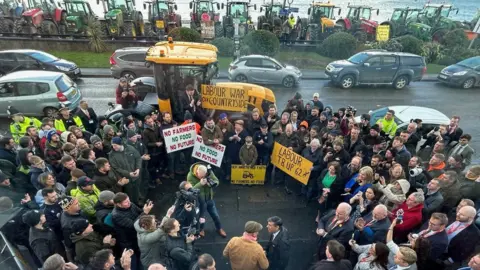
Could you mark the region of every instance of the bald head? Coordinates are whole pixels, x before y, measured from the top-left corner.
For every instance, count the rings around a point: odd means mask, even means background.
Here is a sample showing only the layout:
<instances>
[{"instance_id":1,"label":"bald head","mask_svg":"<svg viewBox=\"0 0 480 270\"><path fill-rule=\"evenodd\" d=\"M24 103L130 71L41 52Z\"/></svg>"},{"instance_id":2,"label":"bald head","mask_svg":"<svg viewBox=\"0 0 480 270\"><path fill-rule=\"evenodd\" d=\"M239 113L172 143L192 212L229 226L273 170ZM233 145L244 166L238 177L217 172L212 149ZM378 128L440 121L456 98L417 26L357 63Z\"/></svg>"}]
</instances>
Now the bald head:
<instances>
[{"instance_id":1,"label":"bald head","mask_svg":"<svg viewBox=\"0 0 480 270\"><path fill-rule=\"evenodd\" d=\"M160 264L156 263L157 264L153 264L149 266L148 270L167 270L167 268Z\"/></svg>"},{"instance_id":2,"label":"bald head","mask_svg":"<svg viewBox=\"0 0 480 270\"><path fill-rule=\"evenodd\" d=\"M372 213L374 219L378 221L378 220L382 220L386 218L388 214L388 211L386 206L382 204L378 204L374 209Z\"/></svg>"},{"instance_id":3,"label":"bald head","mask_svg":"<svg viewBox=\"0 0 480 270\"><path fill-rule=\"evenodd\" d=\"M291 124L287 124L285 128L285 131L286 135L290 136L293 132L293 126Z\"/></svg>"},{"instance_id":4,"label":"bald head","mask_svg":"<svg viewBox=\"0 0 480 270\"><path fill-rule=\"evenodd\" d=\"M474 219L476 215L476 211L474 207L470 206L463 206L457 213L456 220L460 222L469 223L473 222Z\"/></svg>"}]
</instances>

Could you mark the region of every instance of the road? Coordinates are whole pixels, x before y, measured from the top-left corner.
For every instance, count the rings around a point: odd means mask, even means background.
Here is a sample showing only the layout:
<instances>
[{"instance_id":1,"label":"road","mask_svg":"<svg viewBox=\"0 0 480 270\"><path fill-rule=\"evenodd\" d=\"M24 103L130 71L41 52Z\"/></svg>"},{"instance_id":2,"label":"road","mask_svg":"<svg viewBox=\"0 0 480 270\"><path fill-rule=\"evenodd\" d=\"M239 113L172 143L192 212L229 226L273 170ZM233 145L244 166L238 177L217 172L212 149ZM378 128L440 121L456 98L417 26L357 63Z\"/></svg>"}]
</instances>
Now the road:
<instances>
[{"instance_id":1,"label":"road","mask_svg":"<svg viewBox=\"0 0 480 270\"><path fill-rule=\"evenodd\" d=\"M315 250L316 238L314 232L315 227L314 220L317 211L313 205L308 207L297 197L293 195L288 196L284 194L281 188L269 185L254 187L231 186L223 181L216 191L216 202L223 225L229 237L225 240L216 234L211 219L207 218L207 233L205 238L198 241L195 245L203 252L211 253L217 259L217 270L230 269L226 262L222 257L222 251L231 236L241 236L246 221L253 220L266 224L266 220L269 216L277 215L283 218L285 225L289 230L292 243L290 269L295 270L308 268ZM328 81L312 80L304 80L297 89L286 89L278 87L270 87L276 94L278 108L283 108L288 100L294 95L295 91L299 91L305 99L310 99L316 91L325 105L331 105L335 108L344 107L351 105L358 109L358 113L366 113L368 110L390 105L409 105L424 106L434 108L449 116L454 114L462 117L460 124L465 133L471 134L473 138L471 145L476 149L480 149L480 131L478 107L476 101L479 96L478 89L468 90L455 89L433 82L418 82L403 90L397 90L387 87L362 87L349 90L344 90L331 86ZM84 97L95 111L100 114L105 111L109 101L115 102L114 93L117 83L115 79L101 78L85 78L78 83ZM174 202L173 191L178 187L178 182L169 182L151 191L149 196L155 203L154 212L159 216L164 214L166 209ZM7 130L8 124L7 119L0 119L0 129L4 135ZM265 227L258 238L263 245L268 239ZM476 153L473 163L480 163Z\"/></svg>"}]
</instances>

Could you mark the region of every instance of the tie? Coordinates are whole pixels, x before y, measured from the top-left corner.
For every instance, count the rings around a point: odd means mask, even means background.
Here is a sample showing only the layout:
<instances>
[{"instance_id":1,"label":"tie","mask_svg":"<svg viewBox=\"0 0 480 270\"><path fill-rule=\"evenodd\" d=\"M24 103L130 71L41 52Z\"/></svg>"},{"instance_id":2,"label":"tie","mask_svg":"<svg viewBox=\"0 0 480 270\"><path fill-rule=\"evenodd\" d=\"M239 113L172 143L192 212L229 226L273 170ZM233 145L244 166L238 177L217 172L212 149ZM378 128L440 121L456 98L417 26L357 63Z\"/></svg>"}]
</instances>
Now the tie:
<instances>
[{"instance_id":1,"label":"tie","mask_svg":"<svg viewBox=\"0 0 480 270\"><path fill-rule=\"evenodd\" d=\"M462 145L458 144L456 147L456 148L453 152L451 156L453 157L454 156L458 155L461 151L462 147L463 149Z\"/></svg>"},{"instance_id":2,"label":"tie","mask_svg":"<svg viewBox=\"0 0 480 270\"><path fill-rule=\"evenodd\" d=\"M85 110L84 112L86 116L90 119L90 116L88 110Z\"/></svg>"}]
</instances>

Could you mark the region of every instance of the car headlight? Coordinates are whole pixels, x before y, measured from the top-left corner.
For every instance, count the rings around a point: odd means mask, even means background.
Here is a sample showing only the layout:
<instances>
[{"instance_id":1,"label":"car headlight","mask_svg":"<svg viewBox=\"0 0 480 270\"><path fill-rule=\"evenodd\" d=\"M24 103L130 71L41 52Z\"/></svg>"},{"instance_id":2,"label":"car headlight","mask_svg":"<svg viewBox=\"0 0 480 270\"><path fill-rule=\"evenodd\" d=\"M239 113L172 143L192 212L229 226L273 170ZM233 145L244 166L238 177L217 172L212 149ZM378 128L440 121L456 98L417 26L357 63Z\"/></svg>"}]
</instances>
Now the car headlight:
<instances>
[{"instance_id":1,"label":"car headlight","mask_svg":"<svg viewBox=\"0 0 480 270\"><path fill-rule=\"evenodd\" d=\"M468 72L466 71L461 71L459 72L453 73L454 76L462 76L466 74Z\"/></svg>"},{"instance_id":2,"label":"car headlight","mask_svg":"<svg viewBox=\"0 0 480 270\"><path fill-rule=\"evenodd\" d=\"M332 67L331 70L331 72L339 72L344 69L342 68L344 67L336 67L338 68Z\"/></svg>"},{"instance_id":3,"label":"car headlight","mask_svg":"<svg viewBox=\"0 0 480 270\"><path fill-rule=\"evenodd\" d=\"M60 66L56 66L56 68L62 71L69 71L70 69L71 68Z\"/></svg>"}]
</instances>

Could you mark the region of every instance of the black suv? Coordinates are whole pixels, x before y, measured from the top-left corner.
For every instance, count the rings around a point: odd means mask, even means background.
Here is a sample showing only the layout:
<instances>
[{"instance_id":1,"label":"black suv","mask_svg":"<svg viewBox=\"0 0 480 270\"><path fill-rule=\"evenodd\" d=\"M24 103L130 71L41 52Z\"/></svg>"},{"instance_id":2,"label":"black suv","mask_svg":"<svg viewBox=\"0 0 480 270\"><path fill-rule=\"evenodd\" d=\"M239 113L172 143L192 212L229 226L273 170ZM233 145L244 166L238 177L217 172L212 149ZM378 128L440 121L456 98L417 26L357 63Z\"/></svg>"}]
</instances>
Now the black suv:
<instances>
[{"instance_id":1,"label":"black suv","mask_svg":"<svg viewBox=\"0 0 480 270\"><path fill-rule=\"evenodd\" d=\"M402 89L412 81L420 81L426 71L426 64L424 58L415 54L396 52L391 52L383 50L368 50L356 54L346 60L335 61L327 65L325 72L332 82L341 86L342 88L347 89L359 84L387 84L392 85L397 89Z\"/></svg>"}]
</instances>

